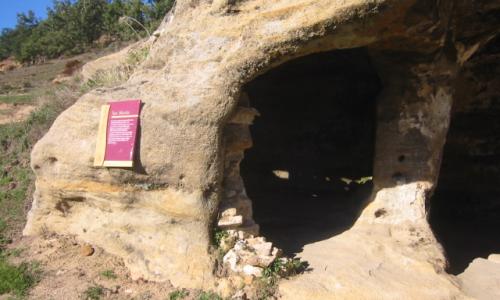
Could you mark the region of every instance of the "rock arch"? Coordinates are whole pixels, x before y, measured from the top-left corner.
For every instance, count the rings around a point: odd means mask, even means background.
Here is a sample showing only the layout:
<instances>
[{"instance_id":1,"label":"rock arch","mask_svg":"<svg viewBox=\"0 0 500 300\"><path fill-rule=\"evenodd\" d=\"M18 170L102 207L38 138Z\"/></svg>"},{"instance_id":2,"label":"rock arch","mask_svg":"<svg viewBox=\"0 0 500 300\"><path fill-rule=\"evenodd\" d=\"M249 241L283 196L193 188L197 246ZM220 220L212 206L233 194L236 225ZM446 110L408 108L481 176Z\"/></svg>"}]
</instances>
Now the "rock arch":
<instances>
[{"instance_id":1,"label":"rock arch","mask_svg":"<svg viewBox=\"0 0 500 300\"><path fill-rule=\"evenodd\" d=\"M255 218L261 229L261 233L285 252L291 254L300 252L303 245L328 238L347 230L353 224L369 197L372 189L376 103L378 94L382 88L378 77L371 63L367 50L362 48L317 53L296 59L273 69L245 85L244 89L249 96L249 105L260 113L251 127L253 146L245 152L245 158L242 162L241 173L245 183L246 190L254 205Z\"/></svg>"}]
</instances>

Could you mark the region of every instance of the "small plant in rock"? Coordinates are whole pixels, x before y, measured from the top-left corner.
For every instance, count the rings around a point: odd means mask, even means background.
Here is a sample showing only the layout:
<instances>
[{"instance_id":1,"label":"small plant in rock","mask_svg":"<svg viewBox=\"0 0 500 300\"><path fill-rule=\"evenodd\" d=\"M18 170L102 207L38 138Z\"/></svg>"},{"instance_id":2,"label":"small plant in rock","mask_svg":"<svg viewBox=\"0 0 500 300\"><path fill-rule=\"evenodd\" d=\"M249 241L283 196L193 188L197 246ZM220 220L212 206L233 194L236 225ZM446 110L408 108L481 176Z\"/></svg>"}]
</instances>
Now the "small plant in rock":
<instances>
[{"instance_id":1,"label":"small plant in rock","mask_svg":"<svg viewBox=\"0 0 500 300\"><path fill-rule=\"evenodd\" d=\"M296 275L303 272L307 269L307 262L302 261L297 258L290 259L284 258L277 258L272 264L265 268L263 272L263 276L257 283L256 287L257 295L257 299L262 300L271 298L272 296L276 294L278 280L281 278L285 278Z\"/></svg>"},{"instance_id":2,"label":"small plant in rock","mask_svg":"<svg viewBox=\"0 0 500 300\"><path fill-rule=\"evenodd\" d=\"M279 276L283 269L284 269L284 265L283 260L278 258L270 265L266 268L264 269L263 273L264 277L270 278L271 277Z\"/></svg>"},{"instance_id":3,"label":"small plant in rock","mask_svg":"<svg viewBox=\"0 0 500 300\"><path fill-rule=\"evenodd\" d=\"M131 67L135 67L142 63L148 57L149 53L149 48L145 47L143 48L137 49L129 52L127 58L127 62Z\"/></svg>"},{"instance_id":4,"label":"small plant in rock","mask_svg":"<svg viewBox=\"0 0 500 300\"><path fill-rule=\"evenodd\" d=\"M264 277L280 277L284 278L302 273L306 270L308 265L307 262L302 261L298 258L294 258L290 259L286 258L277 258L271 265L264 269L263 273Z\"/></svg>"},{"instance_id":5,"label":"small plant in rock","mask_svg":"<svg viewBox=\"0 0 500 300\"><path fill-rule=\"evenodd\" d=\"M118 85L124 82L129 78L133 71L133 68L128 65L121 65L114 68L107 70L99 70L82 86L82 90L90 90L103 87L113 87Z\"/></svg>"},{"instance_id":6,"label":"small plant in rock","mask_svg":"<svg viewBox=\"0 0 500 300\"><path fill-rule=\"evenodd\" d=\"M218 295L215 293L211 292L207 292L203 291L198 295L197 300L222 300L222 297Z\"/></svg>"},{"instance_id":7,"label":"small plant in rock","mask_svg":"<svg viewBox=\"0 0 500 300\"><path fill-rule=\"evenodd\" d=\"M189 291L183 289L181 290L176 290L170 293L169 294L169 300L176 300L183 299L189 295Z\"/></svg>"},{"instance_id":8,"label":"small plant in rock","mask_svg":"<svg viewBox=\"0 0 500 300\"><path fill-rule=\"evenodd\" d=\"M99 274L102 276L109 279L116 279L117 277L117 276L113 270L106 270L104 271L103 271Z\"/></svg>"},{"instance_id":9,"label":"small plant in rock","mask_svg":"<svg viewBox=\"0 0 500 300\"><path fill-rule=\"evenodd\" d=\"M308 267L308 263L297 258L293 258L286 261L284 265L284 269L286 273L285 272L284 276L293 276L301 273L305 271L306 271L307 267Z\"/></svg>"},{"instance_id":10,"label":"small plant in rock","mask_svg":"<svg viewBox=\"0 0 500 300\"><path fill-rule=\"evenodd\" d=\"M104 293L104 289L103 287L99 285L95 285L95 286L88 287L83 294L83 300L99 300Z\"/></svg>"},{"instance_id":11,"label":"small plant in rock","mask_svg":"<svg viewBox=\"0 0 500 300\"><path fill-rule=\"evenodd\" d=\"M220 246L222 241L227 238L229 237L229 233L227 231L226 231L218 228L214 229L213 239L214 245L216 245L218 247Z\"/></svg>"}]
</instances>

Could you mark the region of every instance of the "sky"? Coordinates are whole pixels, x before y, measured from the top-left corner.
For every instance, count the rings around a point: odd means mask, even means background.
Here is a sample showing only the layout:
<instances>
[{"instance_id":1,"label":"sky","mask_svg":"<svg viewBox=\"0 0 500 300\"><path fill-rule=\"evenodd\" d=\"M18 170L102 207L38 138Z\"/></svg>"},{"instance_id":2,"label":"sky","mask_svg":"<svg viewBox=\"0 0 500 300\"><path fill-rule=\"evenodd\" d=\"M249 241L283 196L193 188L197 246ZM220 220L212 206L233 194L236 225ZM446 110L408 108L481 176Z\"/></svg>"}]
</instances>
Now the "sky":
<instances>
[{"instance_id":1,"label":"sky","mask_svg":"<svg viewBox=\"0 0 500 300\"><path fill-rule=\"evenodd\" d=\"M0 0L0 29L7 28L12 28L16 26L17 20L17 13L22 12L28 12L30 9L34 11L37 18L46 18L46 8L52 5L52 0Z\"/></svg>"}]
</instances>

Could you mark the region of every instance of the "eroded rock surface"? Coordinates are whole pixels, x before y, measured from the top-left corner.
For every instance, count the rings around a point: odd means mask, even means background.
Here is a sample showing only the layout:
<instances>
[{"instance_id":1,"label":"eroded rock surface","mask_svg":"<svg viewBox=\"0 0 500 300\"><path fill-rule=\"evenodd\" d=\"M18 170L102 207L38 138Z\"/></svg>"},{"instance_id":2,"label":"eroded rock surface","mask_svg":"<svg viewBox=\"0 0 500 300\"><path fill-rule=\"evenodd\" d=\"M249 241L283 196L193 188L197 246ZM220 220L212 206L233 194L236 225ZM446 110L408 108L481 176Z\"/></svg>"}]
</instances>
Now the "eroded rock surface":
<instances>
[{"instance_id":1,"label":"eroded rock surface","mask_svg":"<svg viewBox=\"0 0 500 300\"><path fill-rule=\"evenodd\" d=\"M488 259L480 258L475 259L462 274L458 275L462 287L465 293L471 297L479 300L496 299L500 298L500 261L498 258L498 254L494 255L490 255Z\"/></svg>"},{"instance_id":2,"label":"eroded rock surface","mask_svg":"<svg viewBox=\"0 0 500 300\"><path fill-rule=\"evenodd\" d=\"M124 259L132 277L158 281L170 280L177 287L212 288L215 284L215 258L210 250L212 226L216 225L246 234L257 234L258 228L252 217L252 204L246 193L238 170L245 149L253 146L248 127L256 113L244 99L240 88L256 76L286 61L312 53L348 48L367 47L384 87L379 99L373 195L356 224L346 233L305 247L302 255L312 265L312 271L283 284L280 289L284 299L380 298L445 299L462 297L458 283L444 272L446 260L426 221L428 199L434 188L439 172L442 150L449 124L456 74L462 63L499 31L495 19L484 19L471 12L479 10L488 15L500 8L498 4L481 4L470 1L454 5L455 1L365 0L194 1L180 0L171 16L166 19L148 45L147 58L135 70L127 82L117 87L97 89L85 95L59 117L45 137L38 142L32 153L32 165L37 177L33 206L24 233L31 236L47 231L73 235ZM102 169L92 167L101 104L108 101L131 98L143 100L137 156L134 169ZM464 20L480 24L469 31ZM262 267L269 261L244 265ZM406 157L404 164L397 161L402 154Z\"/></svg>"}]
</instances>

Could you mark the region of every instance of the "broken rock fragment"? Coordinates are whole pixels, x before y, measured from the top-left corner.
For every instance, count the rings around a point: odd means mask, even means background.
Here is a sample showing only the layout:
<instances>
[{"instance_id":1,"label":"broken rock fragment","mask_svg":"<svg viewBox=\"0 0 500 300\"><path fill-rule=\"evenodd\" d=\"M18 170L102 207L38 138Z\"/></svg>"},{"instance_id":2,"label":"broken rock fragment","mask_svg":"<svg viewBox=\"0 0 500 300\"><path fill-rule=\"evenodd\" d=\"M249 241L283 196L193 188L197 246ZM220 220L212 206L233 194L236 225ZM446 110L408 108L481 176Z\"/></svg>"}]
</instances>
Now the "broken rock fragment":
<instances>
[{"instance_id":1,"label":"broken rock fragment","mask_svg":"<svg viewBox=\"0 0 500 300\"><path fill-rule=\"evenodd\" d=\"M80 252L82 256L89 256L93 255L95 251L93 247L88 244L85 244L81 247Z\"/></svg>"},{"instance_id":2,"label":"broken rock fragment","mask_svg":"<svg viewBox=\"0 0 500 300\"><path fill-rule=\"evenodd\" d=\"M219 227L224 228L228 228L235 227L239 226L243 224L243 217L241 216L226 216L219 219L218 224Z\"/></svg>"},{"instance_id":3,"label":"broken rock fragment","mask_svg":"<svg viewBox=\"0 0 500 300\"><path fill-rule=\"evenodd\" d=\"M258 277L262 276L263 269L272 264L277 258L280 252L277 248L273 247L271 242L267 242L262 236L257 238L251 238L237 241L234 247L227 252L223 259L224 264L234 273L242 273L246 275L252 275Z\"/></svg>"}]
</instances>

